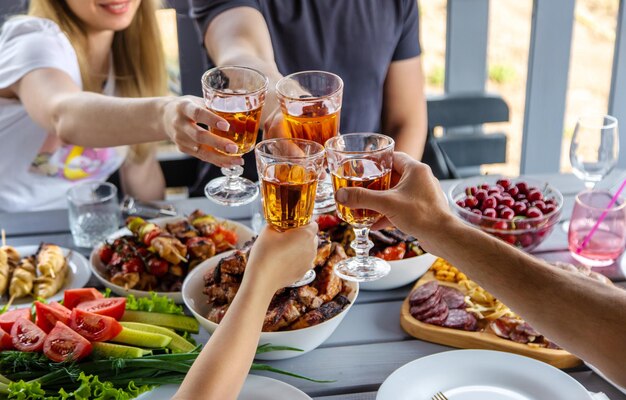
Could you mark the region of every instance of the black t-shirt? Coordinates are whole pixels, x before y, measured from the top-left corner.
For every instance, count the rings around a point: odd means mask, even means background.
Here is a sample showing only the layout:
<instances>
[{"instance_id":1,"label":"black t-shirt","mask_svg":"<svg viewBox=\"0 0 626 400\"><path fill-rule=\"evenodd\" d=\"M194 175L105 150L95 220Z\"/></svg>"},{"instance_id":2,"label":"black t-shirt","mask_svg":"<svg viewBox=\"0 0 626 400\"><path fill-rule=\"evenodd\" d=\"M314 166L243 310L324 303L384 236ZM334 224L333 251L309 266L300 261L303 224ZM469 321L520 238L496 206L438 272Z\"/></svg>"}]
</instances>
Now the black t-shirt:
<instances>
[{"instance_id":1,"label":"black t-shirt","mask_svg":"<svg viewBox=\"0 0 626 400\"><path fill-rule=\"evenodd\" d=\"M305 70L323 70L335 73L344 79L344 93L340 126L341 132L380 132L384 82L390 62L411 58L420 55L418 12L416 0L190 0L192 5L191 15L197 22L200 32L204 33L212 19L224 11L235 7L248 6L260 11L268 25L278 69L284 75Z\"/></svg>"}]
</instances>

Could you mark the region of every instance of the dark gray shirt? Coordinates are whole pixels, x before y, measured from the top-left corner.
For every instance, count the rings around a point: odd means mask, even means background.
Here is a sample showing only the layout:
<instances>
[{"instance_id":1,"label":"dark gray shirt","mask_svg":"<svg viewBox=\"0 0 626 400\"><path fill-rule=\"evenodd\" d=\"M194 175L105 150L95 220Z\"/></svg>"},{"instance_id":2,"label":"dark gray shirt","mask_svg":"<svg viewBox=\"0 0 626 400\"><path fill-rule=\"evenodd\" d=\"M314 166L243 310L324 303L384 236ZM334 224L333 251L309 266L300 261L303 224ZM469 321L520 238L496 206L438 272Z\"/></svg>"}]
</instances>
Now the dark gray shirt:
<instances>
[{"instance_id":1,"label":"dark gray shirt","mask_svg":"<svg viewBox=\"0 0 626 400\"><path fill-rule=\"evenodd\" d=\"M384 82L389 65L393 61L411 58L419 55L421 51L419 42L418 11L416 0L190 0L192 4L191 14L203 34L211 20L224 11L234 7L249 6L260 11L268 25L278 69L284 75L303 70L323 70L335 73L344 79L344 93L340 127L341 132L380 132Z\"/></svg>"}]
</instances>

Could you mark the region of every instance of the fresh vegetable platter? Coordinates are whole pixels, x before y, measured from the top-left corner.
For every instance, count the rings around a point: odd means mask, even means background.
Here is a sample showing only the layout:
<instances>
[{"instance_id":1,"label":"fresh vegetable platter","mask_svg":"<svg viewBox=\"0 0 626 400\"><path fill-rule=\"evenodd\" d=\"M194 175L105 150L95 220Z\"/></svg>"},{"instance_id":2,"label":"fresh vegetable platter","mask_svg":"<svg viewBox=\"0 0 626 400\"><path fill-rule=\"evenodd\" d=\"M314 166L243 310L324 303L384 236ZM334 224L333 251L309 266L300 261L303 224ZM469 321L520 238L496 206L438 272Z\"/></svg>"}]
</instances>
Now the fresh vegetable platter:
<instances>
[{"instance_id":1,"label":"fresh vegetable platter","mask_svg":"<svg viewBox=\"0 0 626 400\"><path fill-rule=\"evenodd\" d=\"M0 316L0 399L130 399L159 385L181 383L199 353L199 349L191 335L199 332L197 319L184 315L182 307L177 305L169 298L152 293L147 297L109 297L110 291L103 293L93 288L65 290L62 302L35 301L31 307L4 311ZM265 365L253 364L252 368L297 376ZM258 353L280 349L269 345L259 347Z\"/></svg>"}]
</instances>

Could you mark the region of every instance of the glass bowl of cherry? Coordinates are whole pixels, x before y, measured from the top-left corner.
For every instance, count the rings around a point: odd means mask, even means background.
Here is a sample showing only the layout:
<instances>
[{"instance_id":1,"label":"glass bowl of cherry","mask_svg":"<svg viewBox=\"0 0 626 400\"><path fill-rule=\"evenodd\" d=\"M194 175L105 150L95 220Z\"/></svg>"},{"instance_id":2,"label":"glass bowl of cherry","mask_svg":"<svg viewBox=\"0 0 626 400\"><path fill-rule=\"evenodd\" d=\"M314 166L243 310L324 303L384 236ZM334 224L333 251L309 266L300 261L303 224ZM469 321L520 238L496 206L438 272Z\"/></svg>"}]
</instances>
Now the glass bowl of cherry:
<instances>
[{"instance_id":1,"label":"glass bowl of cherry","mask_svg":"<svg viewBox=\"0 0 626 400\"><path fill-rule=\"evenodd\" d=\"M552 231L555 225L559 222L563 201L563 196L557 189L545 182L526 178L522 179L514 179L495 176L480 176L460 181L450 189L448 194L452 208L457 215L466 222L523 250L530 251L539 245Z\"/></svg>"}]
</instances>

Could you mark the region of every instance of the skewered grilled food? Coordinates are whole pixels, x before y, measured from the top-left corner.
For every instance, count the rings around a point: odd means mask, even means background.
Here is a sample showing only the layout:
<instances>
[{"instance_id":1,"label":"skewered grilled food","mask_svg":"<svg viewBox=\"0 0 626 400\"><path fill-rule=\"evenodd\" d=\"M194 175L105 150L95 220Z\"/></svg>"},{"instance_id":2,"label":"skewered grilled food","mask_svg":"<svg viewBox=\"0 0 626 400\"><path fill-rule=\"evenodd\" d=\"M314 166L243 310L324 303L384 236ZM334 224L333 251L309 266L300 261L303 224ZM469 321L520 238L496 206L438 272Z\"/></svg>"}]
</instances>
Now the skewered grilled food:
<instances>
[{"instance_id":1,"label":"skewered grilled food","mask_svg":"<svg viewBox=\"0 0 626 400\"><path fill-rule=\"evenodd\" d=\"M177 238L168 233L163 232L160 227L155 224L147 222L139 217L130 217L127 221L127 227L132 233L152 251L156 253L162 258L173 264L177 264L181 262L186 262L186 255L187 249Z\"/></svg>"},{"instance_id":2,"label":"skewered grilled food","mask_svg":"<svg viewBox=\"0 0 626 400\"><path fill-rule=\"evenodd\" d=\"M66 265L66 260L62 250L59 246L51 244L42 244L36 256L36 265L38 273L42 276L48 276L54 279L58 275L63 275L64 277L63 270Z\"/></svg>"},{"instance_id":3,"label":"skewered grilled food","mask_svg":"<svg viewBox=\"0 0 626 400\"><path fill-rule=\"evenodd\" d=\"M171 292L179 291L182 286L182 282L189 271L203 261L226 250L232 249L237 241L237 234L227 224L197 210L193 214L205 222L198 222L198 226L204 227L206 233L210 233L213 237L205 236L193 226L190 220L183 219L165 224L164 228L140 218L128 218L127 227L133 234L120 237L102 246L99 250L98 254L106 272L107 278L116 285L131 289L148 291ZM211 228L208 227L207 221L211 221Z\"/></svg>"},{"instance_id":4,"label":"skewered grilled food","mask_svg":"<svg viewBox=\"0 0 626 400\"><path fill-rule=\"evenodd\" d=\"M0 249L0 296L6 292L9 280L10 274L10 270L8 260L8 255L4 249Z\"/></svg>"},{"instance_id":5,"label":"skewered grilled food","mask_svg":"<svg viewBox=\"0 0 626 400\"><path fill-rule=\"evenodd\" d=\"M5 251L7 255L9 266L11 270L13 269L19 264L21 257L20 253L16 250L13 246L3 245L0 249Z\"/></svg>"},{"instance_id":6,"label":"skewered grilled food","mask_svg":"<svg viewBox=\"0 0 626 400\"><path fill-rule=\"evenodd\" d=\"M23 258L14 270L11 279L9 289L9 294L11 298L21 298L30 295L33 290L34 282L36 275L35 261L34 256Z\"/></svg>"},{"instance_id":7,"label":"skewered grilled food","mask_svg":"<svg viewBox=\"0 0 626 400\"><path fill-rule=\"evenodd\" d=\"M270 332L282 330L294 330L316 325L333 317L342 311L349 302L347 296L351 290L342 279L333 273L333 264L347 257L340 244L322 240L318 246L318 253L316 259L316 279L310 284L295 288L285 288L278 291L272 300L264 319L263 332ZM237 251L221 260L215 268L205 274L205 292L210 308L206 318L216 323L221 321L234 298L241 283L247 263L251 242L243 249Z\"/></svg>"}]
</instances>

